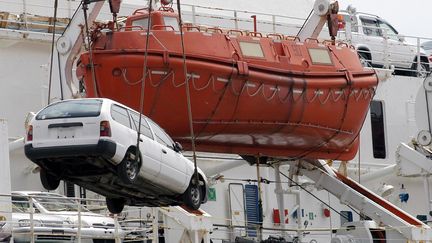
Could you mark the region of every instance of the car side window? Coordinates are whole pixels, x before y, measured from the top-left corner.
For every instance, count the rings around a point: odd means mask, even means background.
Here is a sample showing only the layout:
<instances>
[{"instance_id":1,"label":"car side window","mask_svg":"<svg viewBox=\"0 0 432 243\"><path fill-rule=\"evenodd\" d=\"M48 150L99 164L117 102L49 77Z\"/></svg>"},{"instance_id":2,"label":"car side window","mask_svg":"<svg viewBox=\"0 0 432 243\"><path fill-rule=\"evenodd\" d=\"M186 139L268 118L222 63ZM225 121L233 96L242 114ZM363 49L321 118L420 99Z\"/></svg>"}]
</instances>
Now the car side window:
<instances>
[{"instance_id":1,"label":"car side window","mask_svg":"<svg viewBox=\"0 0 432 243\"><path fill-rule=\"evenodd\" d=\"M127 110L124 108L114 104L114 105L111 106L111 115L114 120L127 127L131 128L130 123L129 116Z\"/></svg>"},{"instance_id":2,"label":"car side window","mask_svg":"<svg viewBox=\"0 0 432 243\"><path fill-rule=\"evenodd\" d=\"M382 30L384 32L383 35L385 35L390 39L394 40L399 41L398 34L393 27L388 24L384 22L380 21L379 23Z\"/></svg>"},{"instance_id":3,"label":"car side window","mask_svg":"<svg viewBox=\"0 0 432 243\"><path fill-rule=\"evenodd\" d=\"M12 196L12 211L18 213L30 213L30 209L29 198L21 196ZM40 212L33 203L34 212L37 213L39 213Z\"/></svg>"},{"instance_id":4,"label":"car side window","mask_svg":"<svg viewBox=\"0 0 432 243\"><path fill-rule=\"evenodd\" d=\"M376 19L362 18L361 17L361 21L363 26L363 31L365 35L372 36L382 36L382 33L380 28L379 27L378 22Z\"/></svg>"},{"instance_id":5,"label":"car side window","mask_svg":"<svg viewBox=\"0 0 432 243\"><path fill-rule=\"evenodd\" d=\"M162 128L159 127L159 126L149 119L149 122L155 134L157 142L166 146L172 149L174 149L173 145L174 143L172 139L164 132Z\"/></svg>"},{"instance_id":6,"label":"car side window","mask_svg":"<svg viewBox=\"0 0 432 243\"><path fill-rule=\"evenodd\" d=\"M141 134L142 134L152 139L153 139L153 136L149 126L144 116L142 116L141 123L141 128L140 130ZM133 111L129 111L129 113L130 113L133 125L133 129L136 131L138 131L139 121L139 114Z\"/></svg>"}]
</instances>

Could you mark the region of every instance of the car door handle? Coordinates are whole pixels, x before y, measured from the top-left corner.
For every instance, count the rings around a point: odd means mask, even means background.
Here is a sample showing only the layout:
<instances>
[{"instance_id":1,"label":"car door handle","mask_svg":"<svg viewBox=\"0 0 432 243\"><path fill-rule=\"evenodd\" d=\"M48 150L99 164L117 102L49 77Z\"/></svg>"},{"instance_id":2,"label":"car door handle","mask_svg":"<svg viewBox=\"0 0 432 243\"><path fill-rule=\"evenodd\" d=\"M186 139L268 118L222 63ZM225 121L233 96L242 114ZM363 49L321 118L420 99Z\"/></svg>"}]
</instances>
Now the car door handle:
<instances>
[{"instance_id":1,"label":"car door handle","mask_svg":"<svg viewBox=\"0 0 432 243\"><path fill-rule=\"evenodd\" d=\"M165 154L168 152L164 149L162 149L162 152Z\"/></svg>"},{"instance_id":2,"label":"car door handle","mask_svg":"<svg viewBox=\"0 0 432 243\"><path fill-rule=\"evenodd\" d=\"M143 142L143 139L141 138L138 140L141 142Z\"/></svg>"}]
</instances>

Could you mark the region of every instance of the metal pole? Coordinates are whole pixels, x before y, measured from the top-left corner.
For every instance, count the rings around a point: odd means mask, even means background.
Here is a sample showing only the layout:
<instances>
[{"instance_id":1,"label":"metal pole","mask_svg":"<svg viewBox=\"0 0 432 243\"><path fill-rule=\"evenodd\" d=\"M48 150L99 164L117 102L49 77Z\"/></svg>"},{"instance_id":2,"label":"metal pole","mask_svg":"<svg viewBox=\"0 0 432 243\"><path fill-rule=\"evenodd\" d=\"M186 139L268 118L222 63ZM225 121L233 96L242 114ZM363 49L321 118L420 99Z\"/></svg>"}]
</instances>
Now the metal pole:
<instances>
[{"instance_id":1,"label":"metal pole","mask_svg":"<svg viewBox=\"0 0 432 243\"><path fill-rule=\"evenodd\" d=\"M284 203L284 193L282 187L282 183L280 173L280 163L276 163L274 167L275 173L275 178L276 182L275 187L276 187L275 191L277 199L278 209L279 209L280 227L281 229L285 229L285 222ZM282 231L282 237L285 239L287 234L286 231Z\"/></svg>"},{"instance_id":2,"label":"metal pole","mask_svg":"<svg viewBox=\"0 0 432 243\"><path fill-rule=\"evenodd\" d=\"M80 200L77 201L78 213L78 228L77 233L78 243L81 243L81 229L82 225L81 218L81 209Z\"/></svg>"},{"instance_id":3,"label":"metal pole","mask_svg":"<svg viewBox=\"0 0 432 243\"><path fill-rule=\"evenodd\" d=\"M234 11L234 23L235 27L234 25L235 29L238 29L238 18L237 11Z\"/></svg>"},{"instance_id":4,"label":"metal pole","mask_svg":"<svg viewBox=\"0 0 432 243\"><path fill-rule=\"evenodd\" d=\"M273 29L273 33L276 33L276 16L274 15L272 15L272 19Z\"/></svg>"},{"instance_id":5,"label":"metal pole","mask_svg":"<svg viewBox=\"0 0 432 243\"><path fill-rule=\"evenodd\" d=\"M153 222L152 226L153 230L153 235L154 235L152 243L159 243L159 237L158 233L159 223L159 213L158 208L153 207L152 209L153 213Z\"/></svg>"},{"instance_id":6,"label":"metal pole","mask_svg":"<svg viewBox=\"0 0 432 243\"><path fill-rule=\"evenodd\" d=\"M192 21L193 25L196 25L196 10L194 4L192 7Z\"/></svg>"},{"instance_id":7,"label":"metal pole","mask_svg":"<svg viewBox=\"0 0 432 243\"><path fill-rule=\"evenodd\" d=\"M427 211L428 209L427 215L428 221L431 216L430 213L432 209L431 206L431 199L430 190L429 179L427 175L424 175L423 179L425 192L427 203Z\"/></svg>"},{"instance_id":8,"label":"metal pole","mask_svg":"<svg viewBox=\"0 0 432 243\"><path fill-rule=\"evenodd\" d=\"M259 214L260 216L258 220L260 221L258 222L257 223L257 238L260 242L262 239L262 222L260 219L263 217L262 212L263 214L262 205L262 197L261 193L262 191L261 184L260 167L259 160L259 156L256 156L256 163L257 175L258 193L258 202Z\"/></svg>"},{"instance_id":9,"label":"metal pole","mask_svg":"<svg viewBox=\"0 0 432 243\"><path fill-rule=\"evenodd\" d=\"M34 211L32 196L29 196L28 203L29 201L30 215L30 227L31 239L31 243L33 243L35 242L34 227Z\"/></svg>"}]
</instances>

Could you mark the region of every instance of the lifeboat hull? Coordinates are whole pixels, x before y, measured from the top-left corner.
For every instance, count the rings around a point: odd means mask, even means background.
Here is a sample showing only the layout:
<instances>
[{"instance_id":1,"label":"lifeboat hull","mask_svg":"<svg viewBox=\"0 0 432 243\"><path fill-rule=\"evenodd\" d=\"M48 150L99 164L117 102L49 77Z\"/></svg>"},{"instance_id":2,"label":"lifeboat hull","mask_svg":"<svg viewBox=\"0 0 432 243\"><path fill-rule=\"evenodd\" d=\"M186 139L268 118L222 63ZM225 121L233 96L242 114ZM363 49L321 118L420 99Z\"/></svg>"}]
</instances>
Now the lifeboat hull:
<instances>
[{"instance_id":1,"label":"lifeboat hull","mask_svg":"<svg viewBox=\"0 0 432 243\"><path fill-rule=\"evenodd\" d=\"M179 34L172 31L153 31L148 48L145 48L144 31L124 31L101 37L95 42L92 53L96 80L92 78L89 53L82 54L79 67L88 97L104 97L113 99L139 111L141 98L144 102L142 112L163 127L174 140L181 142L186 149L190 149L191 137L189 122L186 89L190 91L193 130L198 151L267 156L281 158L315 158L349 160L354 157L358 149L358 136L366 115L378 81L374 71L363 70L353 49L345 47L330 46L317 43L299 43L295 41L276 41L266 38L238 37L234 40L223 34L212 34L212 39L203 33L185 32L186 60L182 58ZM243 54L239 43L243 40L260 43L265 58L248 58ZM332 64L314 64L313 58L308 49L326 49ZM283 49L276 49L280 42Z\"/></svg>"}]
</instances>

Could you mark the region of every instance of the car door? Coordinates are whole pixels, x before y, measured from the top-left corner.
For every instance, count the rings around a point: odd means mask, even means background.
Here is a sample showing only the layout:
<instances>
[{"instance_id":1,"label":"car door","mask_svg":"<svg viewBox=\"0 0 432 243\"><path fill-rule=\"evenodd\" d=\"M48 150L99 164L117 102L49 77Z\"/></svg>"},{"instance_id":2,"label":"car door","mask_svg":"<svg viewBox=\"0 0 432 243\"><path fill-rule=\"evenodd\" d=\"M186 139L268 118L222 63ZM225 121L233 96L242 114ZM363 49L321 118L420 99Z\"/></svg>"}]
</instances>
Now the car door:
<instances>
[{"instance_id":1,"label":"car door","mask_svg":"<svg viewBox=\"0 0 432 243\"><path fill-rule=\"evenodd\" d=\"M129 111L133 125L133 129L137 132L140 124L140 150L143 158L142 159L143 162L139 172L147 179L152 179L156 178L159 174L161 169L162 153L157 142L155 142L152 132L144 116L142 116L141 121L141 125L139 120L140 114L134 111L129 110Z\"/></svg>"},{"instance_id":2,"label":"car door","mask_svg":"<svg viewBox=\"0 0 432 243\"><path fill-rule=\"evenodd\" d=\"M154 133L156 142L159 144L160 151L162 152L162 156L161 171L157 179L160 184L174 191L179 192L183 192L188 179L189 178L186 173L186 167L187 159L182 156L179 152L174 151L173 142L171 138L155 123L149 119L148 120L150 125Z\"/></svg>"},{"instance_id":3,"label":"car door","mask_svg":"<svg viewBox=\"0 0 432 243\"><path fill-rule=\"evenodd\" d=\"M380 19L379 23L381 30L382 28L384 38L388 39L387 40L389 51L389 55L390 63L395 66L405 68L410 68L415 58L416 54L416 48L414 45L410 45L399 38L398 33L391 25Z\"/></svg>"},{"instance_id":4,"label":"car door","mask_svg":"<svg viewBox=\"0 0 432 243\"><path fill-rule=\"evenodd\" d=\"M358 35L358 39L355 44L363 44L367 46L370 50L371 54L371 60L373 65L379 66L383 66L385 63L384 47L385 45L383 36L381 31L379 27L378 21L376 18L361 16L360 19L362 25L363 35Z\"/></svg>"}]
</instances>

